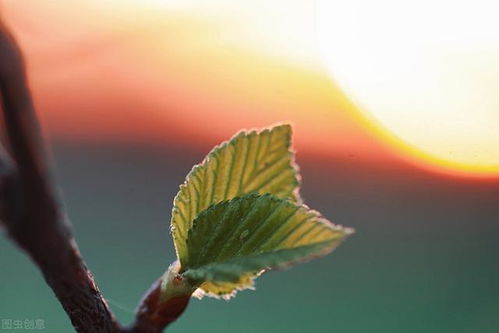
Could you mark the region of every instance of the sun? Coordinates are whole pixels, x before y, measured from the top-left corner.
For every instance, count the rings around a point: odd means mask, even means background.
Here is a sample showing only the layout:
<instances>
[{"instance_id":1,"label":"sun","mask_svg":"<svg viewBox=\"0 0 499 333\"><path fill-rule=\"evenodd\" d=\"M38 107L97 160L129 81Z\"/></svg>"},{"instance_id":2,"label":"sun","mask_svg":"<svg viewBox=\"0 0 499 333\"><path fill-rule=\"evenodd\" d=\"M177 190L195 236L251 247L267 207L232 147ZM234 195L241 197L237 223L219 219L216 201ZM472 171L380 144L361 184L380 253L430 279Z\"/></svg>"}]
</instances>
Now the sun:
<instances>
[{"instance_id":1,"label":"sun","mask_svg":"<svg viewBox=\"0 0 499 333\"><path fill-rule=\"evenodd\" d=\"M497 1L478 0L472 1L422 0L413 2L392 0L351 0L347 1L319 0L317 10L317 27L320 49L326 66L334 79L365 115L378 127L386 130L384 136L406 152L447 168L476 174L499 175L499 21L496 16L499 6Z\"/></svg>"}]
</instances>

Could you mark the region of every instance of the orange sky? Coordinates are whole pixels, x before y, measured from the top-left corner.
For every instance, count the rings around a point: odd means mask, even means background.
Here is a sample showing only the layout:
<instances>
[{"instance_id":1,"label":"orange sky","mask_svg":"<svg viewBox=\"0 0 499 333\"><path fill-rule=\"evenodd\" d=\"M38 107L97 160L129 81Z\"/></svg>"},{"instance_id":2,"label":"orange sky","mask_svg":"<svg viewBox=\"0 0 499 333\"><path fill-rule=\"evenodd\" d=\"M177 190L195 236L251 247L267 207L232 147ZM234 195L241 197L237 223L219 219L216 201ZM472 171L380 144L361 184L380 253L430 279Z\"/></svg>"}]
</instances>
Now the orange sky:
<instances>
[{"instance_id":1,"label":"orange sky","mask_svg":"<svg viewBox=\"0 0 499 333\"><path fill-rule=\"evenodd\" d=\"M227 138L242 128L266 126L287 120L295 125L295 145L299 150L333 156L355 156L371 160L388 161L405 157L379 139L330 79L318 59L312 38L304 38L313 33L310 17L313 8L298 1L291 1L290 8L299 12L310 11L292 32L284 29L289 22L274 22L272 15L261 19L264 23L252 30L237 20L215 17L190 10L152 6L112 6L112 1L100 6L92 1L44 1L3 1L2 11L19 39L27 57L31 83L39 112L50 136L59 140L78 140L162 143L179 142L196 144L202 142L215 143ZM279 46L280 36L288 36L288 41ZM270 27L274 24L277 29L266 29L265 19ZM415 161L427 168L427 164Z\"/></svg>"}]
</instances>

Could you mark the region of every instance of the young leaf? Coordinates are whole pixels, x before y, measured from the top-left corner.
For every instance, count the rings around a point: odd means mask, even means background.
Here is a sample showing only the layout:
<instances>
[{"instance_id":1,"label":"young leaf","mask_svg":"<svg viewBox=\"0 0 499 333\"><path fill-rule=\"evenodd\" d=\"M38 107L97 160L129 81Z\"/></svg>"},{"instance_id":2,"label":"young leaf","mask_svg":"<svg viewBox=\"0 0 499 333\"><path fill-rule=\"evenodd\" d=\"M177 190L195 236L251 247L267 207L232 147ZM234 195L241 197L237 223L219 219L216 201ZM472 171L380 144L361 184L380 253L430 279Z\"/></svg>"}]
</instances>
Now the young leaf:
<instances>
[{"instance_id":1,"label":"young leaf","mask_svg":"<svg viewBox=\"0 0 499 333\"><path fill-rule=\"evenodd\" d=\"M201 164L195 166L188 175L184 184L180 185L180 190L174 200L171 224L173 237L178 258L183 267L187 261L188 252L186 246L187 234L194 220L201 211L216 203L253 192L262 193L271 193L280 198L286 198L296 202L300 201L298 194L299 177L293 154L290 150L291 134L291 127L287 125L281 125L268 129L248 132L242 131L230 140L214 148L207 156Z\"/></svg>"},{"instance_id":2,"label":"young leaf","mask_svg":"<svg viewBox=\"0 0 499 333\"><path fill-rule=\"evenodd\" d=\"M252 280L264 270L286 267L332 251L353 230L334 225L320 216L318 212L311 210L307 207L269 194L260 195L253 193L214 205L201 213L194 221L187 238L188 260L182 265L181 274L193 283L199 285L202 290L211 295L229 295L237 290L252 286Z\"/></svg>"}]
</instances>

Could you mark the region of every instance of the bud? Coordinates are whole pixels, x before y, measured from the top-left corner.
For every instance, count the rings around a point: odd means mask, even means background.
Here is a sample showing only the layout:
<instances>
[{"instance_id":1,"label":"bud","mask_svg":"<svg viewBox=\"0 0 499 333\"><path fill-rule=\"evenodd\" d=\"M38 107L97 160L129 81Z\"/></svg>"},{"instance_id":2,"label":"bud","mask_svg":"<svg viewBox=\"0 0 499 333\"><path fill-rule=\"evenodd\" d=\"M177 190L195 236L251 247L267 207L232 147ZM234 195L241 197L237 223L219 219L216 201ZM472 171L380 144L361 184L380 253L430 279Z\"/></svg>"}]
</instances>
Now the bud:
<instances>
[{"instance_id":1,"label":"bud","mask_svg":"<svg viewBox=\"0 0 499 333\"><path fill-rule=\"evenodd\" d=\"M185 278L179 273L181 267L179 261L177 260L170 265L168 269L165 273L162 278L160 290L160 303L165 302L172 299L180 297L190 297L195 290L196 290L198 286L192 284Z\"/></svg>"}]
</instances>

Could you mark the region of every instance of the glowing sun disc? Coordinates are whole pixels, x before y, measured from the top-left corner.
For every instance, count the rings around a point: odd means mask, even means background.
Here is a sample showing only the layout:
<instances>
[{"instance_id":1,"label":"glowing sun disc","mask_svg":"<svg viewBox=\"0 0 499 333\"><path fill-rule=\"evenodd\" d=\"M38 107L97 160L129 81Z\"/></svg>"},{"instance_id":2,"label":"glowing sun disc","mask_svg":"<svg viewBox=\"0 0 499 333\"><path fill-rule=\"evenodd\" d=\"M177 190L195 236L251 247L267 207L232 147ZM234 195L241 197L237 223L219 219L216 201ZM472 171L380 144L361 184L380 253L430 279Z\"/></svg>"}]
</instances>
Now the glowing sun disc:
<instances>
[{"instance_id":1,"label":"glowing sun disc","mask_svg":"<svg viewBox=\"0 0 499 333\"><path fill-rule=\"evenodd\" d=\"M451 168L478 173L499 174L499 21L496 14L499 10L499 2L482 0L467 1L429 0L411 1L389 0L351 0L345 1L319 0L317 10L317 27L319 43L325 64L333 77L351 98L371 119L389 132L395 141L404 142L406 152L412 152Z\"/></svg>"}]
</instances>

